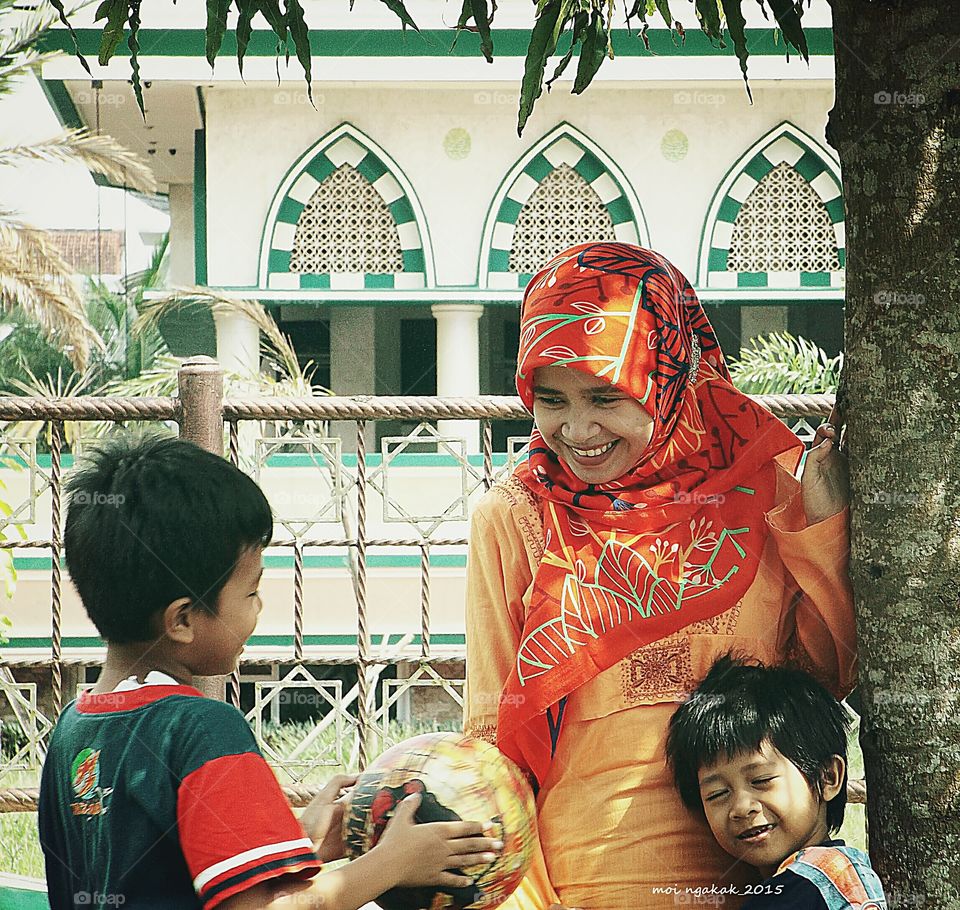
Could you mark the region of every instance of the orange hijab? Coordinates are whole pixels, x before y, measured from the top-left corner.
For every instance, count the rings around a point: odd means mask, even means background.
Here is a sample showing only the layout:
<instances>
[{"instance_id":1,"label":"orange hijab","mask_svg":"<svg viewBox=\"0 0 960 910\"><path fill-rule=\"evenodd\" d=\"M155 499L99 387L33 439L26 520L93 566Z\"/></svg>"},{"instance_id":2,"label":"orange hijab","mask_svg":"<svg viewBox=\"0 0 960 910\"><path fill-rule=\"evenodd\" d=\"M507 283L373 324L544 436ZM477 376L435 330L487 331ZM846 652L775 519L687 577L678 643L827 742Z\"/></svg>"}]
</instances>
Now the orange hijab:
<instances>
[{"instance_id":1,"label":"orange hijab","mask_svg":"<svg viewBox=\"0 0 960 910\"><path fill-rule=\"evenodd\" d=\"M717 339L693 290L682 274L660 254L625 243L582 244L559 255L530 281L522 303L517 388L526 406L533 409L533 370L545 366L567 366L609 382L642 403L654 420L651 440L637 466L615 481L592 486L578 479L534 430L528 459L515 472L544 504L545 553L536 574L515 665L501 699L497 731L499 748L543 782L558 740L566 695L636 649L732 608L753 582L766 538L765 513L773 507L776 487L775 456L784 456L792 468L798 461L803 445L781 421L737 390L730 380Z\"/></svg>"}]
</instances>

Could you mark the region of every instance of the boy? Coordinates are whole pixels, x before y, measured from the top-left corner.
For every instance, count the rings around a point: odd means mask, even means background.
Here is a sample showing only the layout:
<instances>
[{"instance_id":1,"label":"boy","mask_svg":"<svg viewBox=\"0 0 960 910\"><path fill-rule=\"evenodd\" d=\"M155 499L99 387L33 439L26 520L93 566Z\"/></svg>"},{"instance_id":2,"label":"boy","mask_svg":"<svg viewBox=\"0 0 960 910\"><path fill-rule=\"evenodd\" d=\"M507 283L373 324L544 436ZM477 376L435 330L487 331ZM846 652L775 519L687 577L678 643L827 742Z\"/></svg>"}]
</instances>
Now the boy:
<instances>
[{"instance_id":1,"label":"boy","mask_svg":"<svg viewBox=\"0 0 960 910\"><path fill-rule=\"evenodd\" d=\"M797 670L766 667L725 656L719 659L693 694L672 716L666 751L680 795L688 808L704 816L719 845L734 857L756 867L766 881L746 890L751 896L741 910L772 908L803 910L841 910L848 907L887 910L882 888L866 854L830 837L842 824L846 799L846 739L849 720L842 705L808 674Z\"/></svg>"},{"instance_id":2,"label":"boy","mask_svg":"<svg viewBox=\"0 0 960 910\"><path fill-rule=\"evenodd\" d=\"M491 860L500 843L481 836L480 823L413 824L417 800L404 801L377 847L362 858L312 880L324 861L341 857L339 791L355 780L341 775L330 783L301 817L307 833L290 810L242 715L233 707L205 697L191 686L194 677L232 673L261 611L262 551L272 537L272 516L265 496L251 479L224 460L176 438L125 436L101 447L69 479L70 506L65 531L66 563L84 606L108 647L97 686L65 709L52 736L41 782L39 825L52 909L104 903L134 909L293 907L354 910L394 886L435 885L466 887L472 880L445 870Z\"/></svg>"}]
</instances>

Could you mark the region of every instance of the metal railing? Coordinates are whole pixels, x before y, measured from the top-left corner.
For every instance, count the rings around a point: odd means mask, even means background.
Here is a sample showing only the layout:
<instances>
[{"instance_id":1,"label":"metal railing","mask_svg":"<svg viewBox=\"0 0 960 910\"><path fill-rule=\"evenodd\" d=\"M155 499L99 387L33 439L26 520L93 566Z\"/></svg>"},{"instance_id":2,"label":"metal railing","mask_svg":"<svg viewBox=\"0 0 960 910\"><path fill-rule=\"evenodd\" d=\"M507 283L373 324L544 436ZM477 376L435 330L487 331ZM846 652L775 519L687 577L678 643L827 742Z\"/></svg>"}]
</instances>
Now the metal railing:
<instances>
[{"instance_id":1,"label":"metal railing","mask_svg":"<svg viewBox=\"0 0 960 910\"><path fill-rule=\"evenodd\" d=\"M272 541L271 546L293 552L292 646L264 656L244 653L242 667L293 665L283 680L263 685L271 693L280 685L313 687L330 702L329 723L346 724L355 734L351 763L363 768L369 760L373 734L381 730L391 704L378 710L374 691L380 669L389 664L415 669L405 680L393 681L397 690L425 684L443 689L463 706L453 682L434 670L435 663L465 660L463 649L436 650L431 643L431 552L436 548L466 546L465 536L442 536L444 519L407 523L416 533L394 536L371 534L367 507L371 489L386 500L386 466L371 471L368 462L368 424L378 420L418 421L418 427L408 437L416 443L445 441L434 431L424 432L425 421L479 420L481 450L472 462L465 454L460 465L478 493L491 487L496 477L492 420L530 419L519 398L486 396L471 398L404 397L224 398L222 371L210 358L195 358L184 363L179 375L179 397L167 399L121 399L86 397L64 399L0 398L0 422L43 421L50 426L50 539L3 540L0 547L16 550L41 548L50 552L50 655L18 658L0 650L0 693L6 691L13 705L16 685L12 670L50 670L52 716L56 718L64 704L64 669L101 663L101 656L71 654L63 645L62 589L64 424L69 421L176 421L181 436L242 466L242 437L247 423L352 421L354 425L355 467L352 477L344 462L337 465L348 481L333 491L348 508L339 534L319 537L308 524L298 533ZM304 645L304 550L331 548L347 552L356 611L356 646L351 653L333 653L321 647ZM409 642L392 653L376 654L370 627L368 548L413 548L419 552L419 631L409 630ZM800 437L812 438L813 425L805 421L828 416L835 400L829 395L775 395L756 398L779 418L799 423ZM355 667L357 684L345 697L338 687L316 680L308 666L320 664ZM0 811L33 811L36 806L36 788L0 787ZM240 671L228 680L207 682L206 691L240 704ZM42 756L42 745L53 721L32 719L37 756ZM304 804L315 790L296 782L285 789L294 805ZM295 427L289 436L272 437L277 444L314 436ZM247 717L257 722L265 701L259 700ZM39 711L35 703L20 701L19 712ZM850 798L863 800L862 788L853 785ZM348 712L354 701L356 715Z\"/></svg>"}]
</instances>

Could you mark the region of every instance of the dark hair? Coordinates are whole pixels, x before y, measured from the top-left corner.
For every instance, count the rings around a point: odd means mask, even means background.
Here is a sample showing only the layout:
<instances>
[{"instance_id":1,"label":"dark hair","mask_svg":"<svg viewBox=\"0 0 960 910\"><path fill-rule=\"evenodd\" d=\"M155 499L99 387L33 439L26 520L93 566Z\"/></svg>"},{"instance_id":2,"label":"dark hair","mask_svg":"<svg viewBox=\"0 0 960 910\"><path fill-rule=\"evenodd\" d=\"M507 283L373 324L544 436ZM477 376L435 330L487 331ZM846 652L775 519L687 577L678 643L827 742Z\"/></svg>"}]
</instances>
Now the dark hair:
<instances>
[{"instance_id":1,"label":"dark hair","mask_svg":"<svg viewBox=\"0 0 960 910\"><path fill-rule=\"evenodd\" d=\"M151 617L178 598L189 597L199 606L215 614L218 596L245 550L269 544L273 523L269 503L255 482L224 459L176 437L122 433L102 443L82 459L65 484L70 498L64 538L67 567L89 617L105 640L118 643L149 640L156 634L151 628Z\"/></svg>"},{"instance_id":2,"label":"dark hair","mask_svg":"<svg viewBox=\"0 0 960 910\"><path fill-rule=\"evenodd\" d=\"M819 791L823 774L835 754L846 760L849 718L843 706L808 673L785 667L768 667L728 655L718 659L698 687L671 718L666 749L678 791L686 807L703 814L698 772L722 756L730 759L739 754L756 750L767 740L786 758L795 765L815 792ZM845 810L847 776L845 770L840 792L827 803L827 823L831 832L841 827Z\"/></svg>"}]
</instances>

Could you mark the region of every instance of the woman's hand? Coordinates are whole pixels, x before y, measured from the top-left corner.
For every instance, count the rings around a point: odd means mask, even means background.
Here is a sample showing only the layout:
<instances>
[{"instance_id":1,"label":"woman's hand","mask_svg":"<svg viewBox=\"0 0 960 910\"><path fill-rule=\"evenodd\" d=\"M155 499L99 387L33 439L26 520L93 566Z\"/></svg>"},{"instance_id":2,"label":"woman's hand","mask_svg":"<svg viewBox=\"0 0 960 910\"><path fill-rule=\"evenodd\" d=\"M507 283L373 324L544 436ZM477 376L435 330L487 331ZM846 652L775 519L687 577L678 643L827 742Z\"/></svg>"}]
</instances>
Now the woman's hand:
<instances>
[{"instance_id":1,"label":"woman's hand","mask_svg":"<svg viewBox=\"0 0 960 910\"><path fill-rule=\"evenodd\" d=\"M315 851L321 862L329 862L341 858L345 855L342 841L341 828L346 794L341 795L342 791L356 783L357 775L335 775L309 804L301 815L299 820L306 833L313 842Z\"/></svg>"},{"instance_id":2,"label":"woman's hand","mask_svg":"<svg viewBox=\"0 0 960 910\"><path fill-rule=\"evenodd\" d=\"M838 451L838 429L827 422L818 428L815 435L815 445L807 454L801 478L802 498L808 524L818 523L842 511L849 503L849 474L846 456Z\"/></svg>"}]
</instances>

